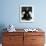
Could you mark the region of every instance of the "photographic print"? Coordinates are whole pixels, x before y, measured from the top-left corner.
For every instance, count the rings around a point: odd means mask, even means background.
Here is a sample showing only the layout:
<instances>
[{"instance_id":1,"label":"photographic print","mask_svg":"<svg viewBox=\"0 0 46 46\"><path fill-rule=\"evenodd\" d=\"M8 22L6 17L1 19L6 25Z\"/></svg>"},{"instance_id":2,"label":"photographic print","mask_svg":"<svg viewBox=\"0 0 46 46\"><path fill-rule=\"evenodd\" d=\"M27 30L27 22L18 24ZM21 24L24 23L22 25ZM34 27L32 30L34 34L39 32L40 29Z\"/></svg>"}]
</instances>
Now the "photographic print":
<instances>
[{"instance_id":1,"label":"photographic print","mask_svg":"<svg viewBox=\"0 0 46 46\"><path fill-rule=\"evenodd\" d=\"M23 22L33 22L34 20L34 9L32 5L21 5L20 8L20 21Z\"/></svg>"}]
</instances>

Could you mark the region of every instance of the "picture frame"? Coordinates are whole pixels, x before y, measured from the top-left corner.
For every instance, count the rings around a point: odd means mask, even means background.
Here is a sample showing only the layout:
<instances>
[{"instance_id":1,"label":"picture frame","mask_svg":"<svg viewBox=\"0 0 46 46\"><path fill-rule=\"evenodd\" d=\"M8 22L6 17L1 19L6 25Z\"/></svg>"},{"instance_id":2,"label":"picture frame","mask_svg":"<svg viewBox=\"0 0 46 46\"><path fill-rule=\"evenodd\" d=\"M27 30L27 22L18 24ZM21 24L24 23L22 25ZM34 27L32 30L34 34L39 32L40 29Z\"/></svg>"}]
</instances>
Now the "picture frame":
<instances>
[{"instance_id":1,"label":"picture frame","mask_svg":"<svg viewBox=\"0 0 46 46\"><path fill-rule=\"evenodd\" d=\"M20 5L20 22L34 22L34 9L33 5Z\"/></svg>"}]
</instances>

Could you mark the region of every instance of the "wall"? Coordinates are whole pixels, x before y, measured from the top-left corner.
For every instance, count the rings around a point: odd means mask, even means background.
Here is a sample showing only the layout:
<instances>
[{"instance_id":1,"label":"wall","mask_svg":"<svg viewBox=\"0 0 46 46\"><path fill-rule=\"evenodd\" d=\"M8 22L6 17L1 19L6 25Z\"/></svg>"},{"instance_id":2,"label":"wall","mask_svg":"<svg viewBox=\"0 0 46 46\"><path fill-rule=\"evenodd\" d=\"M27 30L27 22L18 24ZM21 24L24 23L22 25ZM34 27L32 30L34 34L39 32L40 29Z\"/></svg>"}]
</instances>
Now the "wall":
<instances>
[{"instance_id":1,"label":"wall","mask_svg":"<svg viewBox=\"0 0 46 46\"><path fill-rule=\"evenodd\" d=\"M2 24L6 26L10 24L12 24L17 28L28 28L31 27L29 28L34 27L38 27L39 25L46 28L46 20L45 22L46 18L46 7L45 3L46 5L46 0L1 0L1 9L0 22L0 26ZM21 23L19 19L20 14L19 9L20 11L20 5L24 5L23 4L29 5L33 5L34 7L34 11L35 21L31 23Z\"/></svg>"},{"instance_id":2,"label":"wall","mask_svg":"<svg viewBox=\"0 0 46 46\"><path fill-rule=\"evenodd\" d=\"M0 0L0 32L2 28L6 27L10 24L13 24L15 27L16 28L22 29L27 28L31 28L32 27L33 28L40 27L44 29L45 33L46 32L45 28L46 30L46 0ZM20 14L19 9L20 11L20 5L24 5L22 4L29 5L33 5L34 7L34 11L35 21L31 23L21 23L19 19ZM39 26L39 25L40 25L41 26Z\"/></svg>"}]
</instances>

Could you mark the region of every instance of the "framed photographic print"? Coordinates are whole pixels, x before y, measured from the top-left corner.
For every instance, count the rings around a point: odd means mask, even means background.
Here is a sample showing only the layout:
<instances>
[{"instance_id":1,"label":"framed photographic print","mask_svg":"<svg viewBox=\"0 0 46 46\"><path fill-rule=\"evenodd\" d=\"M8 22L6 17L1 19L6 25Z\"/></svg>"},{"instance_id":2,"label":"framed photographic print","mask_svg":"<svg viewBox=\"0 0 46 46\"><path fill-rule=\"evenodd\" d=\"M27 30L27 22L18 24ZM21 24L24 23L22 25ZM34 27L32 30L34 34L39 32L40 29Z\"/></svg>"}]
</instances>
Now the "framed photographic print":
<instances>
[{"instance_id":1,"label":"framed photographic print","mask_svg":"<svg viewBox=\"0 0 46 46\"><path fill-rule=\"evenodd\" d=\"M34 7L31 5L20 5L20 21L23 22L33 22L34 20Z\"/></svg>"}]
</instances>

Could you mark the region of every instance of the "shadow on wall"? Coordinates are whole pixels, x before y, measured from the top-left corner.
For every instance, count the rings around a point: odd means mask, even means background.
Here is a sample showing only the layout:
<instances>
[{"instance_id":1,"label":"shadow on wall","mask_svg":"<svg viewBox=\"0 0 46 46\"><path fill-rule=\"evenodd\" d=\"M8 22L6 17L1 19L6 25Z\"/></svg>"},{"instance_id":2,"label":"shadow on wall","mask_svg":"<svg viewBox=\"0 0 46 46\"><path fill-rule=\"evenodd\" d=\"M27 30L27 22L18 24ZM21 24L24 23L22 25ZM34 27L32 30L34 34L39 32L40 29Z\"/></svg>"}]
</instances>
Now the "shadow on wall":
<instances>
[{"instance_id":1,"label":"shadow on wall","mask_svg":"<svg viewBox=\"0 0 46 46\"><path fill-rule=\"evenodd\" d=\"M0 24L0 43L2 43L2 40L3 32L7 31L2 29L6 28L7 27L3 24Z\"/></svg>"}]
</instances>

